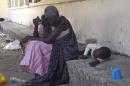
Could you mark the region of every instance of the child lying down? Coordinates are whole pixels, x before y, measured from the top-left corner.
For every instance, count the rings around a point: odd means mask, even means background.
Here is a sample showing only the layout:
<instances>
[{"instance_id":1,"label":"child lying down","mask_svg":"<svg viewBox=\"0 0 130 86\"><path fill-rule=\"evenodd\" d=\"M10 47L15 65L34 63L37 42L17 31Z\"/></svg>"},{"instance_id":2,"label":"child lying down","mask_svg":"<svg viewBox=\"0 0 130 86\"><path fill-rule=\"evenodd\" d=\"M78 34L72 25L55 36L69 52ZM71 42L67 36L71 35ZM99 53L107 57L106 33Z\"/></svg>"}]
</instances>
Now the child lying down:
<instances>
[{"instance_id":1,"label":"child lying down","mask_svg":"<svg viewBox=\"0 0 130 86\"><path fill-rule=\"evenodd\" d=\"M105 61L110 58L111 54L111 51L108 47L102 46L98 44L88 44L85 49L84 53L84 57L87 58L88 58L88 54L89 55L95 60L91 62L88 64L92 67L94 67L104 61Z\"/></svg>"}]
</instances>

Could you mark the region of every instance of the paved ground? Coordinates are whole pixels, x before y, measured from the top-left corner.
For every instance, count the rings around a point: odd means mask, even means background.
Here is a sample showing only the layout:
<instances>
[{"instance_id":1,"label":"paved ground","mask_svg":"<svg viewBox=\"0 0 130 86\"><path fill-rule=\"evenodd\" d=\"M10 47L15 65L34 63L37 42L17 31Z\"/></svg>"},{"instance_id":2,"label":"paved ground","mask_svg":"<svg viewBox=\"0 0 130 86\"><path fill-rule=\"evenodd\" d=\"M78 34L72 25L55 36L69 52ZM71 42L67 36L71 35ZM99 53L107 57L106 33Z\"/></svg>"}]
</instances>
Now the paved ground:
<instances>
[{"instance_id":1,"label":"paved ground","mask_svg":"<svg viewBox=\"0 0 130 86\"><path fill-rule=\"evenodd\" d=\"M4 73L7 77L8 81L8 85L6 86L21 86L21 85L15 82L13 82L9 81L10 77L16 77L22 79L26 79L24 80L29 79L33 76L31 75L26 72L25 72L22 70L21 69L18 65L22 57L21 52L20 50L15 51L11 51L1 50L0 48L0 73Z\"/></svg>"},{"instance_id":2,"label":"paved ground","mask_svg":"<svg viewBox=\"0 0 130 86\"><path fill-rule=\"evenodd\" d=\"M123 56L117 55L113 55L111 60L102 64L98 65L96 68L92 68L88 66L88 62L92 60L88 59L84 60L76 60L68 62L68 66L70 73L71 78L70 83L70 84L66 86L70 86L103 86L130 86L130 58L125 57ZM1 50L0 48L0 73L4 73L7 76L8 82L7 86L21 86L21 85L15 82L13 82L9 81L10 77L16 77L18 78L27 80L33 77L33 76L22 70L21 69L18 65L22 57L21 52L20 50L15 51L11 51ZM110 67L112 66L116 66L121 68L122 70L123 79L119 81L115 81L111 80L111 74Z\"/></svg>"}]
</instances>

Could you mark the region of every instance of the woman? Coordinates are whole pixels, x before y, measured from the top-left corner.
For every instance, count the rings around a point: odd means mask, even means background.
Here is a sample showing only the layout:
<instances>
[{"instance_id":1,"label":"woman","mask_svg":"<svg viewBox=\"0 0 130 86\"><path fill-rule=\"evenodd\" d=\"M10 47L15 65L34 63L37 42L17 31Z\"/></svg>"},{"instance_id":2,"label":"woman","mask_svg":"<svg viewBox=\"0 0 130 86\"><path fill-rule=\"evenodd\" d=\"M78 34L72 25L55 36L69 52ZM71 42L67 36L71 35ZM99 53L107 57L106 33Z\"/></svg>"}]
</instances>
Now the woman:
<instances>
[{"instance_id":1,"label":"woman","mask_svg":"<svg viewBox=\"0 0 130 86\"><path fill-rule=\"evenodd\" d=\"M42 24L44 28L44 35L43 37L39 37L38 35L38 31L34 32L35 33L35 37L31 37L29 36L24 38L21 42L21 44L27 43L26 45L28 45L28 42L30 43L36 41L40 43L34 43L35 46L29 51L34 51L30 53L30 56L33 56L33 54L35 58L42 58L43 62L43 63L40 62L44 68L43 69L43 70L47 70L43 72L45 73L39 74L36 73L36 77L29 81L24 84L23 86L55 86L69 83L69 75L67 66L66 61L79 58L78 57L78 47L77 40L75 36L74 32L70 23L64 16L60 16L58 11L56 7L52 6L48 6L45 10L44 14L42 17ZM43 54L36 52L38 51L34 50L35 48L37 49L39 48L39 51L44 53L41 53ZM47 47L45 50L44 46L48 46ZM40 56L38 55L39 53L40 55ZM38 24L36 27L37 28ZM37 46L38 48L36 48ZM37 67L39 67L38 65ZM46 51L47 50L49 51ZM26 51L25 52L26 54ZM37 57L38 56L40 57ZM47 60L44 60L45 59Z\"/></svg>"}]
</instances>

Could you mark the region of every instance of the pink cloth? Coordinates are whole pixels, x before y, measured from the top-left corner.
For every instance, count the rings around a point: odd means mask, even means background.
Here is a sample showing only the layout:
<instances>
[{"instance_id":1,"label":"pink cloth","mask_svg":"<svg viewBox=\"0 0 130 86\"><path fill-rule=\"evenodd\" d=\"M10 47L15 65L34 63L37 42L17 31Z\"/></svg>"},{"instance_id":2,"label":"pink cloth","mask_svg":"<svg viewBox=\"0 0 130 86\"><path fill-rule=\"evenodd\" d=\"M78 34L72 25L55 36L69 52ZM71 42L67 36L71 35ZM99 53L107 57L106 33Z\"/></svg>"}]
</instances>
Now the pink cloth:
<instances>
[{"instance_id":1,"label":"pink cloth","mask_svg":"<svg viewBox=\"0 0 130 86\"><path fill-rule=\"evenodd\" d=\"M26 44L25 49L25 53L23 58L21 62L20 61L20 66L24 68L26 70L34 74L38 74L42 76L48 72L48 67L51 53L52 49L52 45L51 44L47 44L41 41L39 41L33 40L35 41L31 41ZM39 31L41 32L40 28ZM39 27L41 27L40 25Z\"/></svg>"}]
</instances>

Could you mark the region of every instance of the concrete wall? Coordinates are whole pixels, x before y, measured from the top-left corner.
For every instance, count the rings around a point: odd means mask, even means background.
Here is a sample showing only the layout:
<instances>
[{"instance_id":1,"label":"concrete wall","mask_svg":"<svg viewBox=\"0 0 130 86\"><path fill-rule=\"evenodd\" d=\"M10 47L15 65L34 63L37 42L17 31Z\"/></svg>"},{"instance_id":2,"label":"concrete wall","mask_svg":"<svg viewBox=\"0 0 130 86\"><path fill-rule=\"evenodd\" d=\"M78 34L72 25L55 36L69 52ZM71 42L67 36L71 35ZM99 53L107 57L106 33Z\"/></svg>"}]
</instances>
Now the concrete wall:
<instances>
[{"instance_id":1,"label":"concrete wall","mask_svg":"<svg viewBox=\"0 0 130 86\"><path fill-rule=\"evenodd\" d=\"M130 38L129 40L130 32L130 4L129 6L130 0L84 0L86 1L81 1L68 3L56 4L55 5L59 10L61 14L67 17L71 22L77 35L77 39L78 37L79 41L84 42L86 38L87 39L90 38L94 38L98 40L98 42L102 44L103 45L109 46L110 48L119 52L124 53L130 55L129 50L130 52ZM9 15L10 19L14 21L14 22L18 22L25 25L29 25L28 26L32 24L32 19L39 15L40 16L43 12L44 8L48 5L43 5L45 6L41 6L23 9L9 10Z\"/></svg>"},{"instance_id":2,"label":"concrete wall","mask_svg":"<svg viewBox=\"0 0 130 86\"><path fill-rule=\"evenodd\" d=\"M8 5L7 0L0 0L0 17L7 17L8 15Z\"/></svg>"}]
</instances>

